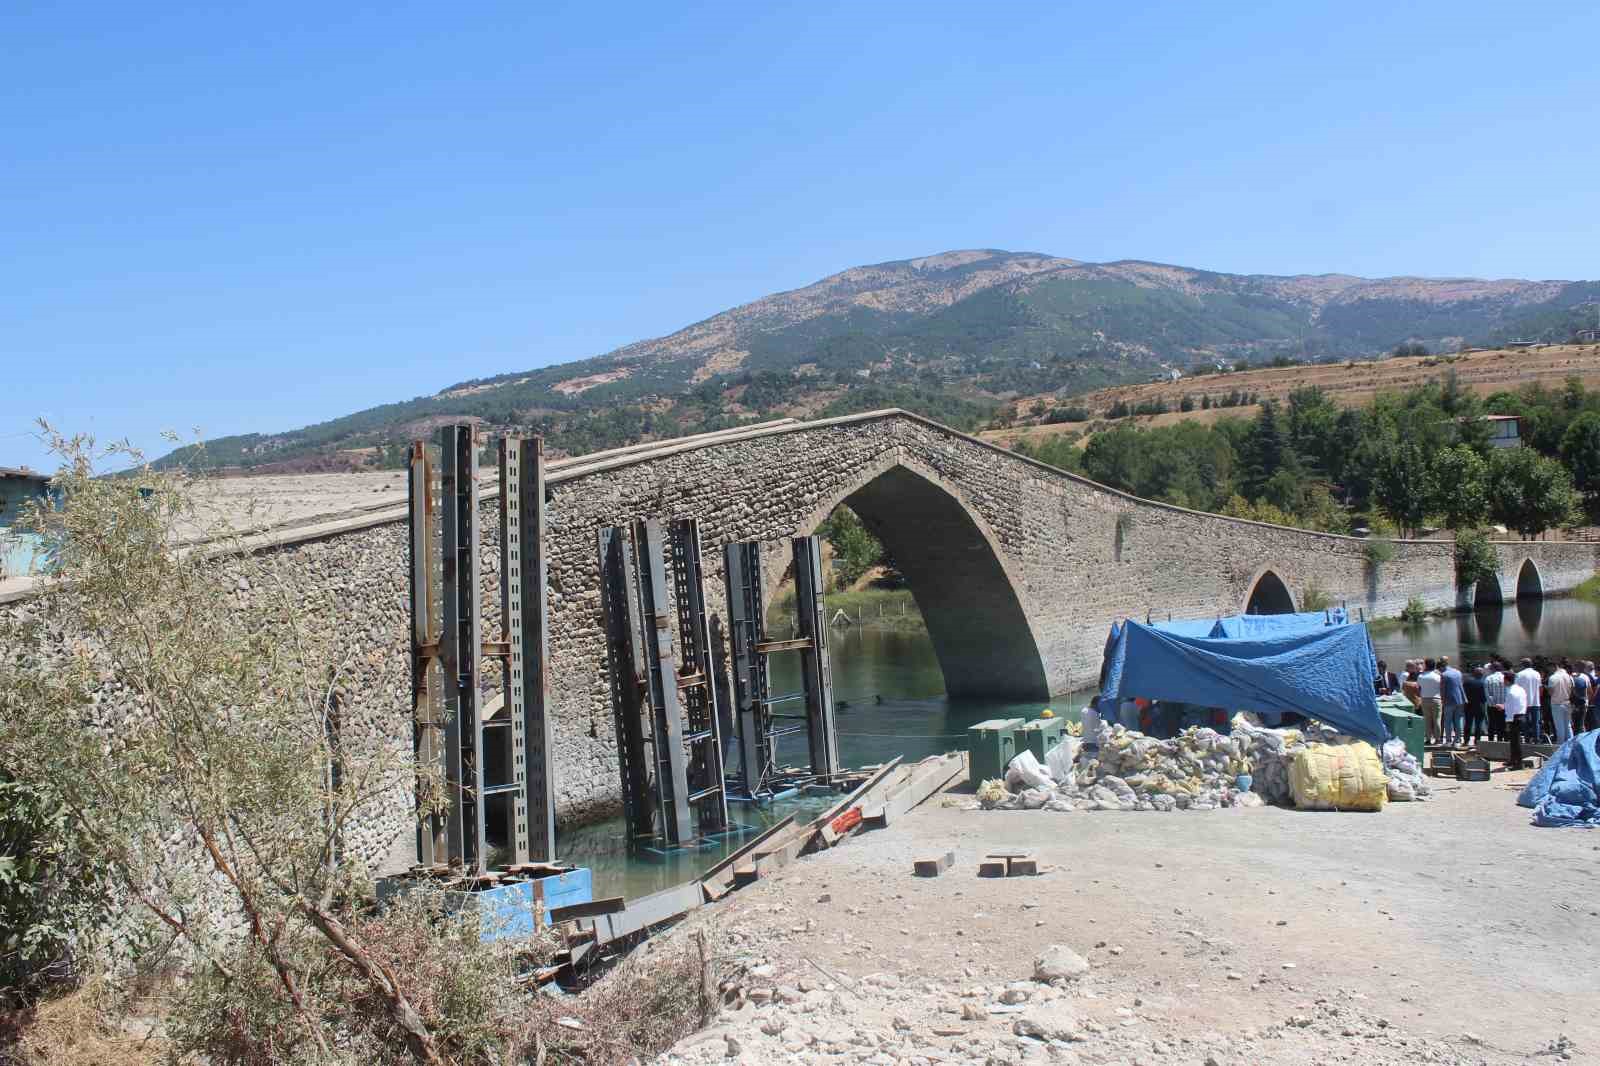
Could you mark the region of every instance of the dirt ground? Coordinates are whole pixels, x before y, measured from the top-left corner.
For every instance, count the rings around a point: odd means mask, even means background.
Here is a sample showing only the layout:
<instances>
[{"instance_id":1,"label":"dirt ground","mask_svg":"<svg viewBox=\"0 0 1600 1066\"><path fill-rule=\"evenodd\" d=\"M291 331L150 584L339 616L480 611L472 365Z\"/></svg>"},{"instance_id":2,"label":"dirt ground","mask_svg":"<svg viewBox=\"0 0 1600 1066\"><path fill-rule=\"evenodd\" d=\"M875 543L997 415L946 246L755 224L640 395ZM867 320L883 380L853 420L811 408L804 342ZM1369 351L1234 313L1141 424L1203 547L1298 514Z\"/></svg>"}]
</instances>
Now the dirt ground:
<instances>
[{"instance_id":1,"label":"dirt ground","mask_svg":"<svg viewBox=\"0 0 1600 1066\"><path fill-rule=\"evenodd\" d=\"M1441 782L1432 802L1389 804L1381 814L1312 813L1273 808L1170 813L978 811L965 788L941 794L889 827L793 864L704 913L764 962L740 989L743 1006L680 1045L666 1061L1212 1063L1600 1061L1600 832L1534 828L1514 799L1525 772L1476 783ZM1035 956L1050 943L1072 947L1092 964L1084 978L1047 985L1033 981ZM998 880L974 876L983 854L1027 850L1042 863L1042 875ZM1071 1039L1041 1040L1012 1033L1024 1011L1069 1011ZM954 850L956 865L936 880L912 877L912 862Z\"/></svg>"}]
</instances>

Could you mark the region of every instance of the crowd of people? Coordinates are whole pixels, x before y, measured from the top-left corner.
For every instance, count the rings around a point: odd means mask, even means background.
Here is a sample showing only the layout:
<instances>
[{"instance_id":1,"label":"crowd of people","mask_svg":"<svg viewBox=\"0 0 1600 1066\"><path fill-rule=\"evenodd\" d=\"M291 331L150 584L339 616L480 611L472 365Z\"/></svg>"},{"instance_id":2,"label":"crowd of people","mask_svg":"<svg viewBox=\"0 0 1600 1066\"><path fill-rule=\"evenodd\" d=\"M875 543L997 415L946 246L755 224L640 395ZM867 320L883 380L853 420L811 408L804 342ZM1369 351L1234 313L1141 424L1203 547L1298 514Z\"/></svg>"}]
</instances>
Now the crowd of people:
<instances>
[{"instance_id":1,"label":"crowd of people","mask_svg":"<svg viewBox=\"0 0 1600 1066\"><path fill-rule=\"evenodd\" d=\"M1521 743L1563 743L1575 733L1600 727L1600 681L1594 661L1561 660L1536 665L1532 659L1522 658L1515 669L1506 661L1491 659L1462 671L1445 656L1405 662L1403 672L1395 673L1381 660L1375 685L1379 695L1398 693L1410 700L1424 719L1427 744L1465 746L1484 740L1510 742L1514 762L1521 764Z\"/></svg>"}]
</instances>

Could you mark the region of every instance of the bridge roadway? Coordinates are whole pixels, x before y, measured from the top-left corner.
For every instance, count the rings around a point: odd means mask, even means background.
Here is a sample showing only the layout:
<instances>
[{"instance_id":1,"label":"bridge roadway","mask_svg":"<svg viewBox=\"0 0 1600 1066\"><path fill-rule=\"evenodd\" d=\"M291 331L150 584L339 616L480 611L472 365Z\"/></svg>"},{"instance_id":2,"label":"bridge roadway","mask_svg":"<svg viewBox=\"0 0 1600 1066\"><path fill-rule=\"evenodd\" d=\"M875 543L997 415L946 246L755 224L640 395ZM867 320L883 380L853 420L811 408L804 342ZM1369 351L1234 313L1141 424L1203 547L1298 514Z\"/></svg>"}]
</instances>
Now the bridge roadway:
<instances>
[{"instance_id":1,"label":"bridge roadway","mask_svg":"<svg viewBox=\"0 0 1600 1066\"><path fill-rule=\"evenodd\" d=\"M1296 609L1315 591L1374 617L1396 615L1413 596L1443 608L1568 591L1595 572L1600 545L1582 542L1499 542L1500 580L1458 590L1449 541L1393 541L1393 559L1370 563L1366 541L1206 514L1131 497L900 410L808 422L788 420L583 456L550 463L549 568L558 803L562 818L586 818L614 808L619 790L597 581L595 530L642 515L700 518L710 603L717 610L722 602L721 544L749 538L772 542L774 558L790 536L812 532L837 504L848 503L894 555L923 613L950 692L1036 698L1095 676L1108 626L1121 616L1194 617L1256 609ZM339 634L352 679L345 692L346 715L395 743L409 743L404 482L389 475L309 475L279 487L282 521L255 532L252 543L275 559L300 590L307 614ZM495 552L485 551L486 628L497 629ZM498 498L485 490L483 530L492 541L498 526ZM24 600L37 590L15 580L0 588L0 604ZM240 479L228 490L249 495L251 479ZM317 491L317 478L346 479Z\"/></svg>"}]
</instances>

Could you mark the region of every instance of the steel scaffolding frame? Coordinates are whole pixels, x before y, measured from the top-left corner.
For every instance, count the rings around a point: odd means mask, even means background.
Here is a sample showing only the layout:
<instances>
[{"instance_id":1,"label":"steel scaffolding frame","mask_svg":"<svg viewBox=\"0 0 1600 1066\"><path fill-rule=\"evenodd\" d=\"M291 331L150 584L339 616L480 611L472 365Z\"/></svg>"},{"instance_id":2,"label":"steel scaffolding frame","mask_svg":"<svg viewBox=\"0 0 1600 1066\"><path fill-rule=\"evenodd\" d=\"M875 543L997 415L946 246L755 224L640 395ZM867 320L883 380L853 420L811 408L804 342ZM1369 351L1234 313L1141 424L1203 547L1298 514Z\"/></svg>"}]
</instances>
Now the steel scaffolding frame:
<instances>
[{"instance_id":1,"label":"steel scaffolding frame","mask_svg":"<svg viewBox=\"0 0 1600 1066\"><path fill-rule=\"evenodd\" d=\"M548 618L543 539L545 500L542 440L508 436L500 441L498 460L501 497L500 550L502 640L484 642L481 598L479 457L475 426L459 424L440 427L432 450L422 441L412 442L410 473L410 520L414 749L419 775L417 848L419 864L429 867L459 864L475 874L488 871L488 799L508 796L512 865L555 859L551 721L548 712ZM503 675L501 712L486 718L481 663L495 659ZM446 790L442 810L429 809L421 777L437 772ZM489 781L490 754L501 753L510 780Z\"/></svg>"},{"instance_id":2,"label":"steel scaffolding frame","mask_svg":"<svg viewBox=\"0 0 1600 1066\"><path fill-rule=\"evenodd\" d=\"M634 521L631 530L604 526L597 535L604 616L608 639L608 663L616 722L625 811L631 839L681 846L728 828L722 761L718 698L704 594L698 523L691 518L672 522L666 537L657 518Z\"/></svg>"},{"instance_id":3,"label":"steel scaffolding frame","mask_svg":"<svg viewBox=\"0 0 1600 1066\"><path fill-rule=\"evenodd\" d=\"M745 796L758 801L796 783L832 785L841 774L828 650L820 537L793 538L792 550L797 596L797 636L791 639L770 640L766 630L763 608L764 583L760 542L741 542L725 546L724 555L736 723L741 756L735 777ZM801 657L802 692L772 695L768 655L796 651ZM780 769L776 760L776 738L805 728L811 764L802 771ZM777 713L775 706L803 699L803 715ZM804 726L777 727L776 720L804 719Z\"/></svg>"}]
</instances>

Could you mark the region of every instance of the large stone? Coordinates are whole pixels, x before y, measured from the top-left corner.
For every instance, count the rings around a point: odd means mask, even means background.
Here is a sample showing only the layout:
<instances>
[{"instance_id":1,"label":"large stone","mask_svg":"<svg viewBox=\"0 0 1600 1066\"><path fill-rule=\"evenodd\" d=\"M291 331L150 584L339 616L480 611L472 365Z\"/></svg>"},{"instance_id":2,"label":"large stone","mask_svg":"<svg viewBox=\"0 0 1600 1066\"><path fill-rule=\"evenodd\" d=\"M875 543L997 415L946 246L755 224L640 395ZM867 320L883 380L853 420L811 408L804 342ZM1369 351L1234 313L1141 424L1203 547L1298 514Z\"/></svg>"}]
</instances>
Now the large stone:
<instances>
[{"instance_id":1,"label":"large stone","mask_svg":"<svg viewBox=\"0 0 1600 1066\"><path fill-rule=\"evenodd\" d=\"M1013 1033L1019 1036L1045 1040L1071 1041L1078 1036L1080 1025L1075 1010L1065 1002L1059 1000L1030 1006L1013 1022Z\"/></svg>"},{"instance_id":2,"label":"large stone","mask_svg":"<svg viewBox=\"0 0 1600 1066\"><path fill-rule=\"evenodd\" d=\"M1034 962L1034 977L1036 981L1047 982L1060 979L1074 980L1086 974L1090 968L1089 962L1075 951L1063 945L1053 944L1044 949Z\"/></svg>"}]
</instances>

